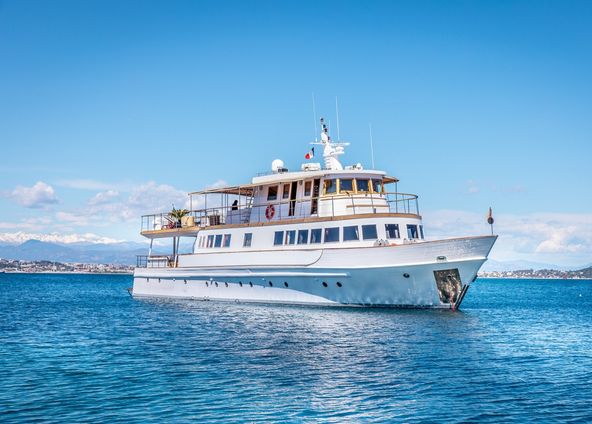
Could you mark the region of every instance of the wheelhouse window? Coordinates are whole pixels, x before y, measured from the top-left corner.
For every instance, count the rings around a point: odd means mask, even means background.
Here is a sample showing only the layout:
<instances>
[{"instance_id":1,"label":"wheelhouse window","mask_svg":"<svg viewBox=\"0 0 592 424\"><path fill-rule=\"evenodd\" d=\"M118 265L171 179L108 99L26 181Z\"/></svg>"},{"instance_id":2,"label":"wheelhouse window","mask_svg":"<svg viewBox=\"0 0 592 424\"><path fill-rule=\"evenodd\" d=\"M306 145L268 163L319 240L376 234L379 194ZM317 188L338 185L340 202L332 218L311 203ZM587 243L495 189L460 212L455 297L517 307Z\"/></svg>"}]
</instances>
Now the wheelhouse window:
<instances>
[{"instance_id":1,"label":"wheelhouse window","mask_svg":"<svg viewBox=\"0 0 592 424\"><path fill-rule=\"evenodd\" d=\"M308 242L308 230L299 230L298 233L297 244L307 244Z\"/></svg>"},{"instance_id":2,"label":"wheelhouse window","mask_svg":"<svg viewBox=\"0 0 592 424\"><path fill-rule=\"evenodd\" d=\"M373 193L382 194L383 190L383 187L382 180L377 179L373 179L372 182Z\"/></svg>"},{"instance_id":3,"label":"wheelhouse window","mask_svg":"<svg viewBox=\"0 0 592 424\"><path fill-rule=\"evenodd\" d=\"M313 229L311 230L310 243L313 244L321 243L322 231L321 229Z\"/></svg>"},{"instance_id":4,"label":"wheelhouse window","mask_svg":"<svg viewBox=\"0 0 592 424\"><path fill-rule=\"evenodd\" d=\"M209 235L207 239L207 248L212 248L214 244L214 235Z\"/></svg>"},{"instance_id":5,"label":"wheelhouse window","mask_svg":"<svg viewBox=\"0 0 592 424\"><path fill-rule=\"evenodd\" d=\"M370 240L377 239L377 230L376 225L362 225L362 231L363 239L366 240Z\"/></svg>"},{"instance_id":6,"label":"wheelhouse window","mask_svg":"<svg viewBox=\"0 0 592 424\"><path fill-rule=\"evenodd\" d=\"M327 243L335 242L339 242L339 227L333 227L329 228L325 228L324 235L324 242Z\"/></svg>"},{"instance_id":7,"label":"wheelhouse window","mask_svg":"<svg viewBox=\"0 0 592 424\"><path fill-rule=\"evenodd\" d=\"M215 238L214 247L218 248L221 247L222 243L222 236L223 235L219 234L215 236Z\"/></svg>"},{"instance_id":8,"label":"wheelhouse window","mask_svg":"<svg viewBox=\"0 0 592 424\"><path fill-rule=\"evenodd\" d=\"M287 245L295 244L296 235L296 231L294 230L288 230L290 231L286 231L285 242Z\"/></svg>"},{"instance_id":9,"label":"wheelhouse window","mask_svg":"<svg viewBox=\"0 0 592 424\"><path fill-rule=\"evenodd\" d=\"M223 240L223 247L230 247L231 238L231 234L225 234Z\"/></svg>"},{"instance_id":10,"label":"wheelhouse window","mask_svg":"<svg viewBox=\"0 0 592 424\"><path fill-rule=\"evenodd\" d=\"M357 179L356 182L357 188L357 192L370 192L370 181L367 179Z\"/></svg>"},{"instance_id":11,"label":"wheelhouse window","mask_svg":"<svg viewBox=\"0 0 592 424\"><path fill-rule=\"evenodd\" d=\"M304 184L304 195L305 197L309 197L311 194L312 186L312 182L310 181L306 181Z\"/></svg>"},{"instance_id":12,"label":"wheelhouse window","mask_svg":"<svg viewBox=\"0 0 592 424\"><path fill-rule=\"evenodd\" d=\"M343 228L343 241L355 241L359 240L359 231L358 226L346 226L344 227Z\"/></svg>"},{"instance_id":13,"label":"wheelhouse window","mask_svg":"<svg viewBox=\"0 0 592 424\"><path fill-rule=\"evenodd\" d=\"M337 192L337 180L333 179L329 179L324 181L324 193L327 194L333 194Z\"/></svg>"},{"instance_id":14,"label":"wheelhouse window","mask_svg":"<svg viewBox=\"0 0 592 424\"><path fill-rule=\"evenodd\" d=\"M269 188L268 186L268 191L267 200L270 201L277 200L278 188L278 186L270 186Z\"/></svg>"},{"instance_id":15,"label":"wheelhouse window","mask_svg":"<svg viewBox=\"0 0 592 424\"><path fill-rule=\"evenodd\" d=\"M400 238L399 225L397 224L385 224L386 234L388 239Z\"/></svg>"},{"instance_id":16,"label":"wheelhouse window","mask_svg":"<svg viewBox=\"0 0 592 424\"><path fill-rule=\"evenodd\" d=\"M340 192L353 192L354 190L353 183L353 179L340 179Z\"/></svg>"},{"instance_id":17,"label":"wheelhouse window","mask_svg":"<svg viewBox=\"0 0 592 424\"><path fill-rule=\"evenodd\" d=\"M276 231L274 235L274 245L281 245L283 244L283 240L284 232L282 231Z\"/></svg>"},{"instance_id":18,"label":"wheelhouse window","mask_svg":"<svg viewBox=\"0 0 592 424\"><path fill-rule=\"evenodd\" d=\"M246 233L244 234L243 247L251 247L252 241L252 233Z\"/></svg>"},{"instance_id":19,"label":"wheelhouse window","mask_svg":"<svg viewBox=\"0 0 592 424\"><path fill-rule=\"evenodd\" d=\"M407 226L407 230L408 238L411 239L417 239L418 237L418 226L413 224L408 224Z\"/></svg>"},{"instance_id":20,"label":"wheelhouse window","mask_svg":"<svg viewBox=\"0 0 592 424\"><path fill-rule=\"evenodd\" d=\"M422 239L424 239L424 234L423 225L419 225L420 237Z\"/></svg>"},{"instance_id":21,"label":"wheelhouse window","mask_svg":"<svg viewBox=\"0 0 592 424\"><path fill-rule=\"evenodd\" d=\"M282 197L283 199L287 199L289 198L290 190L290 185L288 184L284 184L283 187L283 192Z\"/></svg>"}]
</instances>

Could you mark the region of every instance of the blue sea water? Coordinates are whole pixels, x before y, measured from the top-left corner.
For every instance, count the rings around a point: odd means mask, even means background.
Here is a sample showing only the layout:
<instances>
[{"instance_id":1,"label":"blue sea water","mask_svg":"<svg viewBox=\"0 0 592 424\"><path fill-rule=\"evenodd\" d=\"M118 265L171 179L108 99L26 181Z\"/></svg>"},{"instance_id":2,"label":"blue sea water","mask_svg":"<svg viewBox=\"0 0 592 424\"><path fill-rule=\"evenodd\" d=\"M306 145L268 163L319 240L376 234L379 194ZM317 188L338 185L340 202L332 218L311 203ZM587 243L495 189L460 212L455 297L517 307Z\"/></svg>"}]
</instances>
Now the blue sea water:
<instances>
[{"instance_id":1,"label":"blue sea water","mask_svg":"<svg viewBox=\"0 0 592 424\"><path fill-rule=\"evenodd\" d=\"M188 301L131 299L126 290L131 284L131 276L0 274L0 422L357 422L457 422L461 421L518 422L591 422L592 414L592 281L478 280L469 291L460 312L442 311L280 306Z\"/></svg>"}]
</instances>

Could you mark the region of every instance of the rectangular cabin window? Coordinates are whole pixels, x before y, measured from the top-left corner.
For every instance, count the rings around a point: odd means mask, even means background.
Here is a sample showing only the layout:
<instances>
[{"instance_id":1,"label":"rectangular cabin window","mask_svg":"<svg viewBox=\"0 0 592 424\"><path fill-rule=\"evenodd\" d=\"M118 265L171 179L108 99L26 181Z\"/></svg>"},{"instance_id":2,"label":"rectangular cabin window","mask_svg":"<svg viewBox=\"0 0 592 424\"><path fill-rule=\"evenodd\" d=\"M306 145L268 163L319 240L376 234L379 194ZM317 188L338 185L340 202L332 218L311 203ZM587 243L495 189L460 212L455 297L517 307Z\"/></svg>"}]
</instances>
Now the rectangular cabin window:
<instances>
[{"instance_id":1,"label":"rectangular cabin window","mask_svg":"<svg viewBox=\"0 0 592 424\"><path fill-rule=\"evenodd\" d=\"M310 181L306 181L304 184L304 196L306 197L310 197L312 188L312 182Z\"/></svg>"},{"instance_id":2,"label":"rectangular cabin window","mask_svg":"<svg viewBox=\"0 0 592 424\"><path fill-rule=\"evenodd\" d=\"M397 224L385 224L386 234L388 239L400 238L399 225Z\"/></svg>"},{"instance_id":3,"label":"rectangular cabin window","mask_svg":"<svg viewBox=\"0 0 592 424\"><path fill-rule=\"evenodd\" d=\"M327 243L335 242L339 242L339 227L333 227L329 228L325 228L324 235L324 242Z\"/></svg>"},{"instance_id":4,"label":"rectangular cabin window","mask_svg":"<svg viewBox=\"0 0 592 424\"><path fill-rule=\"evenodd\" d=\"M283 193L282 197L283 199L287 199L289 198L290 190L290 185L288 184L284 184L283 187Z\"/></svg>"},{"instance_id":5,"label":"rectangular cabin window","mask_svg":"<svg viewBox=\"0 0 592 424\"><path fill-rule=\"evenodd\" d=\"M353 184L353 179L340 179L340 192L352 192L354 191Z\"/></svg>"},{"instance_id":6,"label":"rectangular cabin window","mask_svg":"<svg viewBox=\"0 0 592 424\"><path fill-rule=\"evenodd\" d=\"M219 234L215 236L215 238L214 247L218 248L221 247L222 243L222 236L223 235Z\"/></svg>"},{"instance_id":7,"label":"rectangular cabin window","mask_svg":"<svg viewBox=\"0 0 592 424\"><path fill-rule=\"evenodd\" d=\"M252 241L252 233L246 233L244 234L243 247L251 247Z\"/></svg>"},{"instance_id":8,"label":"rectangular cabin window","mask_svg":"<svg viewBox=\"0 0 592 424\"><path fill-rule=\"evenodd\" d=\"M357 188L357 192L370 192L370 181L367 179L357 179L356 182Z\"/></svg>"},{"instance_id":9,"label":"rectangular cabin window","mask_svg":"<svg viewBox=\"0 0 592 424\"><path fill-rule=\"evenodd\" d=\"M378 238L377 235L377 230L376 225L362 225L362 231L363 239L366 240L374 240Z\"/></svg>"},{"instance_id":10,"label":"rectangular cabin window","mask_svg":"<svg viewBox=\"0 0 592 424\"><path fill-rule=\"evenodd\" d=\"M296 235L296 231L294 230L288 230L290 231L286 231L285 242L286 245L290 245L295 244Z\"/></svg>"},{"instance_id":11,"label":"rectangular cabin window","mask_svg":"<svg viewBox=\"0 0 592 424\"><path fill-rule=\"evenodd\" d=\"M207 248L212 248L214 244L214 235L209 235L207 239Z\"/></svg>"},{"instance_id":12,"label":"rectangular cabin window","mask_svg":"<svg viewBox=\"0 0 592 424\"><path fill-rule=\"evenodd\" d=\"M225 234L223 240L223 247L230 247L231 238L231 234Z\"/></svg>"},{"instance_id":13,"label":"rectangular cabin window","mask_svg":"<svg viewBox=\"0 0 592 424\"><path fill-rule=\"evenodd\" d=\"M418 229L417 225L412 224L408 224L407 227L408 238L411 239L417 239L418 237Z\"/></svg>"},{"instance_id":14,"label":"rectangular cabin window","mask_svg":"<svg viewBox=\"0 0 592 424\"><path fill-rule=\"evenodd\" d=\"M297 244L307 244L308 242L308 230L299 230L298 233Z\"/></svg>"},{"instance_id":15,"label":"rectangular cabin window","mask_svg":"<svg viewBox=\"0 0 592 424\"><path fill-rule=\"evenodd\" d=\"M277 200L278 186L271 186L269 187L268 188L268 193L267 200L270 201Z\"/></svg>"},{"instance_id":16,"label":"rectangular cabin window","mask_svg":"<svg viewBox=\"0 0 592 424\"><path fill-rule=\"evenodd\" d=\"M424 234L423 225L419 225L420 237L422 239L424 239Z\"/></svg>"},{"instance_id":17,"label":"rectangular cabin window","mask_svg":"<svg viewBox=\"0 0 592 424\"><path fill-rule=\"evenodd\" d=\"M283 240L284 232L282 231L276 231L274 235L274 245L281 245L283 244Z\"/></svg>"},{"instance_id":18,"label":"rectangular cabin window","mask_svg":"<svg viewBox=\"0 0 592 424\"><path fill-rule=\"evenodd\" d=\"M322 230L320 229L312 229L311 232L310 243L313 244L321 243Z\"/></svg>"},{"instance_id":19,"label":"rectangular cabin window","mask_svg":"<svg viewBox=\"0 0 592 424\"><path fill-rule=\"evenodd\" d=\"M333 194L337 192L337 180L333 179L328 179L324 181L324 193L325 195L329 194Z\"/></svg>"},{"instance_id":20,"label":"rectangular cabin window","mask_svg":"<svg viewBox=\"0 0 592 424\"><path fill-rule=\"evenodd\" d=\"M359 240L359 231L358 226L346 226L344 227L343 228L343 241L355 241Z\"/></svg>"},{"instance_id":21,"label":"rectangular cabin window","mask_svg":"<svg viewBox=\"0 0 592 424\"><path fill-rule=\"evenodd\" d=\"M383 187L382 180L376 179L374 179L372 180L373 192L378 194L382 194L383 190Z\"/></svg>"}]
</instances>

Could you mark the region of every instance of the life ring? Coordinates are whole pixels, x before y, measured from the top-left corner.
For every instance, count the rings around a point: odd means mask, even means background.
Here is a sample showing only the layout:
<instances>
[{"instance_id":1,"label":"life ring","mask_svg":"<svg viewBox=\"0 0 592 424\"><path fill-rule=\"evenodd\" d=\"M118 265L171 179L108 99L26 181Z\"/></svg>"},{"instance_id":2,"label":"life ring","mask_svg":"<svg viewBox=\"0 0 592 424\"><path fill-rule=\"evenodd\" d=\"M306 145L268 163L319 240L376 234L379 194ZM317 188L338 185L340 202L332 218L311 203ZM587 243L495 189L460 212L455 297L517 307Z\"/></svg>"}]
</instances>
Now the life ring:
<instances>
[{"instance_id":1,"label":"life ring","mask_svg":"<svg viewBox=\"0 0 592 424\"><path fill-rule=\"evenodd\" d=\"M274 217L275 211L275 207L271 204L267 206L265 213L265 215L268 220L270 220Z\"/></svg>"}]
</instances>

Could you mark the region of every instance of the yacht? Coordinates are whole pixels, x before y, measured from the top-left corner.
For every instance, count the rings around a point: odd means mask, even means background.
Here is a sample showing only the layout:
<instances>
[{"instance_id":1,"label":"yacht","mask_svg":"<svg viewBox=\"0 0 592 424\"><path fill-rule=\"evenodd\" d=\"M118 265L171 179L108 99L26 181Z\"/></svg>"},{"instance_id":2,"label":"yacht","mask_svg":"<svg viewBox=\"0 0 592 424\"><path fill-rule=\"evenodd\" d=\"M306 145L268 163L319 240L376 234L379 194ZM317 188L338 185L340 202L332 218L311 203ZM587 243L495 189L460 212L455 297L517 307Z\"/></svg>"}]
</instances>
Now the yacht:
<instances>
[{"instance_id":1,"label":"yacht","mask_svg":"<svg viewBox=\"0 0 592 424\"><path fill-rule=\"evenodd\" d=\"M320 140L315 141L299 171L289 171L281 160L273 160L270 172L255 176L249 184L208 189L189 193L187 209L142 216L141 235L151 240L148 255L139 256L131 292L134 297L164 297L203 300L341 306L438 308L457 309L497 239L495 234L442 239L426 238L417 195L398 192L398 179L382 171L365 169L360 163L344 167L340 160L348 143L332 141L326 123L321 119ZM314 161L314 147L322 151L322 164ZM157 246L167 246L167 255L156 254Z\"/></svg>"}]
</instances>

